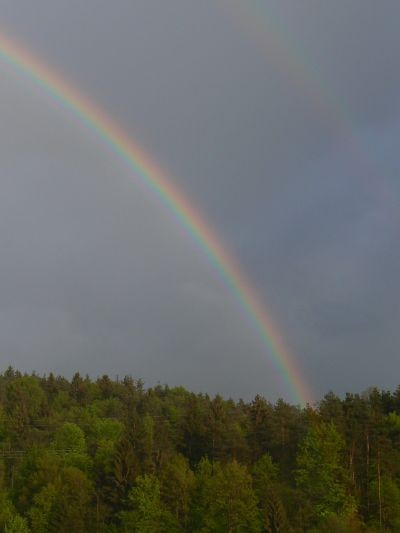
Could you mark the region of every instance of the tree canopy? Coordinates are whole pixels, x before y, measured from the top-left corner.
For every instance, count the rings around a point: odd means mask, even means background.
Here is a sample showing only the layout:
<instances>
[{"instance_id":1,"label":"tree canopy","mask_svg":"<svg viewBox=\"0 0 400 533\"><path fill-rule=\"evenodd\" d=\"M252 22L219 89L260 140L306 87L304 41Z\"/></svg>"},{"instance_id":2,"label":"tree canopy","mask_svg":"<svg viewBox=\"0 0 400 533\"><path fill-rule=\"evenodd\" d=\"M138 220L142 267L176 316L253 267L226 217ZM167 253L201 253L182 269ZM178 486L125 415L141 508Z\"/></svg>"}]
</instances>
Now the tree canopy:
<instances>
[{"instance_id":1,"label":"tree canopy","mask_svg":"<svg viewBox=\"0 0 400 533\"><path fill-rule=\"evenodd\" d=\"M274 404L257 395L250 403L189 392L181 387L156 386L146 389L141 381L128 376L121 380L103 376L95 380L75 374L71 380L58 376L24 375L9 367L0 377L0 531L41 533L50 532L240 532L357 532L400 531L400 388L393 392L371 389L362 395L349 393L342 399L329 392L318 405L301 408L280 400Z\"/></svg>"}]
</instances>

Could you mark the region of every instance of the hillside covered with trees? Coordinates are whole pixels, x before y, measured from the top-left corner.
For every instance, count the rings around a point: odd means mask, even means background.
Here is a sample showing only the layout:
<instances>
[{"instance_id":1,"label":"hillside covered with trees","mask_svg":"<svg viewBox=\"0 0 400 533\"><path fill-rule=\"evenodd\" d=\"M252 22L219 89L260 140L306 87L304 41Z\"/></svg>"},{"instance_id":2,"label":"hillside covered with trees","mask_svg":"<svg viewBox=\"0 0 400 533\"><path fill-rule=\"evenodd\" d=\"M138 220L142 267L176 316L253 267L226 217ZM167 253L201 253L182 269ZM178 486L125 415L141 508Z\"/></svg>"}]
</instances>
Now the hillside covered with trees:
<instances>
[{"instance_id":1,"label":"hillside covered with trees","mask_svg":"<svg viewBox=\"0 0 400 533\"><path fill-rule=\"evenodd\" d=\"M394 393L372 389L363 395L349 394L342 400L329 392L317 407L300 408L280 401L273 405L258 395L250 404L189 392L183 388L160 386L146 389L140 381L127 377L117 381L105 376L93 381L76 373L71 381L59 376L23 375L9 367L0 377L0 531L13 532L257 532L295 532L400 531L400 388Z\"/></svg>"}]
</instances>

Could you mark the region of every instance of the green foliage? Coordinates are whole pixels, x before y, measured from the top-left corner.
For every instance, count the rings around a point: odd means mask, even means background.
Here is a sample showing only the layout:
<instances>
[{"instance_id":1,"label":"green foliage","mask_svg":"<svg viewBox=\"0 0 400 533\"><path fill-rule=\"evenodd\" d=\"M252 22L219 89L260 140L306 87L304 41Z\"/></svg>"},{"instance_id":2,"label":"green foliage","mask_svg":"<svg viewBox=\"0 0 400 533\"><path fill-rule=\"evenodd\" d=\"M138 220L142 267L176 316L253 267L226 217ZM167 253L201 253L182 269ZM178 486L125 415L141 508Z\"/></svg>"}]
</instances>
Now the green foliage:
<instances>
[{"instance_id":1,"label":"green foliage","mask_svg":"<svg viewBox=\"0 0 400 533\"><path fill-rule=\"evenodd\" d=\"M5 490L1 490L0 493L0 529L3 530L13 517L15 512L14 506L10 500L8 495Z\"/></svg>"},{"instance_id":2,"label":"green foliage","mask_svg":"<svg viewBox=\"0 0 400 533\"><path fill-rule=\"evenodd\" d=\"M260 530L260 524L256 497L252 487L252 480L246 468L235 461L230 462L225 465L216 464L212 465L206 460L199 465L197 473L197 489L194 519L195 530L205 531L255 532Z\"/></svg>"},{"instance_id":3,"label":"green foliage","mask_svg":"<svg viewBox=\"0 0 400 533\"><path fill-rule=\"evenodd\" d=\"M250 403L191 393L180 387L157 386L145 390L141 382L130 377L115 381L106 376L93 381L76 373L71 381L51 374L45 377L23 375L9 367L0 379L0 531L31 531L35 533L84 532L115 533L119 531L196 532L266 532L271 533L400 531L400 386L394 393L372 389L362 395L348 394L342 399L329 392L318 406L302 409L281 400L272 405L259 395Z\"/></svg>"},{"instance_id":4,"label":"green foliage","mask_svg":"<svg viewBox=\"0 0 400 533\"><path fill-rule=\"evenodd\" d=\"M137 478L135 485L130 491L128 497L128 510L120 513L122 531L130 532L151 533L158 531L162 531L166 516L166 513L163 508L160 497L160 481L153 475L144 475Z\"/></svg>"},{"instance_id":5,"label":"green foliage","mask_svg":"<svg viewBox=\"0 0 400 533\"><path fill-rule=\"evenodd\" d=\"M62 469L60 476L56 481L56 494L53 500L54 495L52 489L42 496L41 502L44 503L44 495L52 499L52 506L47 512L48 521L47 525L48 531L52 531L60 533L77 532L85 532L90 530L90 525L93 519L93 510L92 503L94 495L92 485L83 472L77 468L68 466Z\"/></svg>"},{"instance_id":6,"label":"green foliage","mask_svg":"<svg viewBox=\"0 0 400 533\"><path fill-rule=\"evenodd\" d=\"M288 521L285 508L283 504L282 491L281 485L278 481L279 472L277 467L273 462L269 455L265 454L253 465L253 483L261 511L262 523L266 532L283 533L289 530Z\"/></svg>"},{"instance_id":7,"label":"green foliage","mask_svg":"<svg viewBox=\"0 0 400 533\"><path fill-rule=\"evenodd\" d=\"M35 377L25 376L21 376L9 381L6 386L4 407L12 425L13 431L21 443L25 442L26 437L31 425L44 413L46 402L46 396L39 383Z\"/></svg>"},{"instance_id":8,"label":"green foliage","mask_svg":"<svg viewBox=\"0 0 400 533\"><path fill-rule=\"evenodd\" d=\"M55 433L54 443L55 450L60 453L68 465L77 467L83 471L88 471L91 465L91 461L86 453L86 444L85 435L81 428L75 423L66 422Z\"/></svg>"},{"instance_id":9,"label":"green foliage","mask_svg":"<svg viewBox=\"0 0 400 533\"><path fill-rule=\"evenodd\" d=\"M252 486L252 480L245 466L234 461L227 464L220 469L215 477L215 500L213 504L214 510L221 527L229 531L245 531L247 532L259 530L259 526L257 508L257 501Z\"/></svg>"},{"instance_id":10,"label":"green foliage","mask_svg":"<svg viewBox=\"0 0 400 533\"><path fill-rule=\"evenodd\" d=\"M33 533L45 533L50 530L51 526L55 521L55 510L58 497L57 489L51 482L39 491L34 498L34 505L29 509L28 514L31 521L31 528Z\"/></svg>"},{"instance_id":11,"label":"green foliage","mask_svg":"<svg viewBox=\"0 0 400 533\"><path fill-rule=\"evenodd\" d=\"M4 529L5 533L29 533L29 528L26 519L17 514L10 518L6 524Z\"/></svg>"},{"instance_id":12,"label":"green foliage","mask_svg":"<svg viewBox=\"0 0 400 533\"><path fill-rule=\"evenodd\" d=\"M380 506L381 508L381 514L382 526L389 531L400 531L400 489L397 483L389 477L383 476L379 481L379 478L375 479L371 482L370 491L371 505L374 511L376 518L373 522L379 527Z\"/></svg>"},{"instance_id":13,"label":"green foliage","mask_svg":"<svg viewBox=\"0 0 400 533\"><path fill-rule=\"evenodd\" d=\"M85 435L79 426L74 423L67 422L62 425L55 433L54 444L56 449L69 452L85 453L86 449Z\"/></svg>"},{"instance_id":14,"label":"green foliage","mask_svg":"<svg viewBox=\"0 0 400 533\"><path fill-rule=\"evenodd\" d=\"M347 477L343 462L342 456L344 445L344 441L337 431L334 425L321 422L311 428L302 443L297 459L296 481L298 486L312 505L314 512L314 519L320 521L325 519L332 514L342 513L346 511L346 505L351 507L352 503L346 496Z\"/></svg>"},{"instance_id":15,"label":"green foliage","mask_svg":"<svg viewBox=\"0 0 400 533\"><path fill-rule=\"evenodd\" d=\"M180 523L185 530L189 520L189 514L192 494L195 482L195 477L189 466L187 459L181 455L177 455L172 458L164 467L161 473L162 500L171 515L175 520L177 531Z\"/></svg>"},{"instance_id":16,"label":"green foliage","mask_svg":"<svg viewBox=\"0 0 400 533\"><path fill-rule=\"evenodd\" d=\"M270 455L265 453L254 465L252 471L253 473L254 487L259 498L262 498L264 491L269 487L274 484L278 477L278 467L274 464Z\"/></svg>"}]
</instances>

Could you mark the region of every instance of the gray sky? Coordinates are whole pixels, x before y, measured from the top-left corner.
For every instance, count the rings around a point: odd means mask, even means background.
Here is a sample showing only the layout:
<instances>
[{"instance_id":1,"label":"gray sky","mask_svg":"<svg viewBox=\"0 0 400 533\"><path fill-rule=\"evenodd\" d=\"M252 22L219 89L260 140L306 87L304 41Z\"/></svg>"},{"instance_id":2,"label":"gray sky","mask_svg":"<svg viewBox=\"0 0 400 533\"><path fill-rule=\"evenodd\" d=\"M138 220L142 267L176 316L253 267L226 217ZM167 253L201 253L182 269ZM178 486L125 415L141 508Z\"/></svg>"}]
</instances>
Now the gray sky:
<instances>
[{"instance_id":1,"label":"gray sky","mask_svg":"<svg viewBox=\"0 0 400 533\"><path fill-rule=\"evenodd\" d=\"M400 381L398 349L400 338L399 270L400 68L398 23L400 12L399 2L359 0L327 2L288 0L265 2L161 0L72 0L0 1L1 27L91 97L124 127L188 195L240 263L279 328L317 398L330 389L340 394L347 390L360 391L372 385L393 389ZM117 157L47 96L5 65L0 63L0 345L1 363L29 371L123 375L128 373L152 383L181 384L193 390L249 398L260 392L271 400L290 397L267 354L224 284L157 200L143 190Z\"/></svg>"}]
</instances>

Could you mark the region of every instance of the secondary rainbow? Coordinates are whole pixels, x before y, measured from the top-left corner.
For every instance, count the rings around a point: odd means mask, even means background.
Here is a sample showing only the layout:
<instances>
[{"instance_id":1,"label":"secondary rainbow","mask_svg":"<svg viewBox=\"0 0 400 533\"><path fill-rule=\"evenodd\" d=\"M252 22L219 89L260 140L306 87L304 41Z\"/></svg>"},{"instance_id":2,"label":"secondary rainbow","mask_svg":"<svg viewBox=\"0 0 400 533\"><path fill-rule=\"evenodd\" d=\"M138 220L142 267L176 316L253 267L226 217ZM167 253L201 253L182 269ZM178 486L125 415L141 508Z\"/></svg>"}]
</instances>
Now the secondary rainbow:
<instances>
[{"instance_id":1,"label":"secondary rainbow","mask_svg":"<svg viewBox=\"0 0 400 533\"><path fill-rule=\"evenodd\" d=\"M352 122L352 111L332 90L306 53L300 41L295 39L288 28L284 24L284 18L277 17L268 2L260 0L244 2L240 0L219 0L225 11L241 26L258 45L261 53L267 56L277 69L285 74L299 91L305 96L317 111L320 119L342 143L342 148L346 150L358 168L358 172L364 189L366 188L375 199L380 199L387 208L389 206L397 212L398 208L396 201L397 195L393 190L389 180L384 180L384 176L378 162L374 158L370 147L363 144L361 134L357 134L355 127Z\"/></svg>"},{"instance_id":2,"label":"secondary rainbow","mask_svg":"<svg viewBox=\"0 0 400 533\"><path fill-rule=\"evenodd\" d=\"M279 372L292 401L302 405L313 401L312 394L294 360L286 348L280 333L238 265L222 245L214 232L185 196L135 141L125 131L90 100L63 79L57 72L40 61L24 48L4 34L0 32L0 59L41 88L64 108L70 112L82 123L91 130L126 163L146 188L157 196L159 200L173 215L216 270L245 313Z\"/></svg>"}]
</instances>

